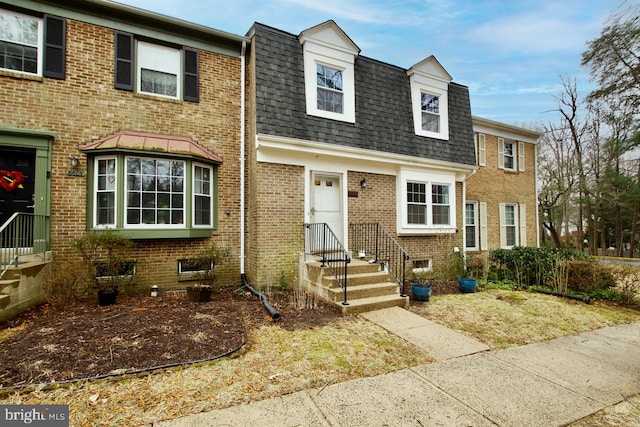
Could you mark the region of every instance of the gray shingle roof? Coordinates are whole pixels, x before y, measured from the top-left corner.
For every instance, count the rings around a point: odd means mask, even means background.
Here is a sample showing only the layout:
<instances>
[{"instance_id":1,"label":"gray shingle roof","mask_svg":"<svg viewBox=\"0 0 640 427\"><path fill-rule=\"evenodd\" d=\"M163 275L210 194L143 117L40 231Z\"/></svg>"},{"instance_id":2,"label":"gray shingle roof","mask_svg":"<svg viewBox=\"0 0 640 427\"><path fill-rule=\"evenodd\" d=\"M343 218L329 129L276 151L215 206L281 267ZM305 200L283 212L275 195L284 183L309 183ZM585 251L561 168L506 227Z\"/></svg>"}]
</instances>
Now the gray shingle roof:
<instances>
[{"instance_id":1,"label":"gray shingle roof","mask_svg":"<svg viewBox=\"0 0 640 427\"><path fill-rule=\"evenodd\" d=\"M475 151L468 88L454 83L449 84L448 92L449 110L449 140L445 141L416 135L414 130L409 77L404 69L361 56L357 57L355 63L355 123L348 123L306 115L303 57L303 49L296 36L261 24L254 24L255 38L251 48L255 50L256 66L256 133L281 136L432 159L475 166Z\"/></svg>"}]
</instances>

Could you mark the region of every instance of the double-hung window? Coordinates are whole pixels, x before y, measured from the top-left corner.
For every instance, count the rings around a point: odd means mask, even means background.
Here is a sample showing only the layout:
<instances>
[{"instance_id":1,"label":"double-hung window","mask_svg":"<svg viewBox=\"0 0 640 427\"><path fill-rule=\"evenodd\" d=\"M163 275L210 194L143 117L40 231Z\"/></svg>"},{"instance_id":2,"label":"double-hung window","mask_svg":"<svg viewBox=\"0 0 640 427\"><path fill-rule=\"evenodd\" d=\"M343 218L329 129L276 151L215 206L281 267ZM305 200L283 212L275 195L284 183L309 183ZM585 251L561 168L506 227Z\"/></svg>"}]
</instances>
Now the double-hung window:
<instances>
[{"instance_id":1,"label":"double-hung window","mask_svg":"<svg viewBox=\"0 0 640 427\"><path fill-rule=\"evenodd\" d=\"M411 225L440 226L447 225L451 225L451 207L449 194L451 186L442 184L434 184L430 185L427 183L408 181L406 187L407 213L407 223ZM428 199L431 203L427 203Z\"/></svg>"},{"instance_id":2,"label":"double-hung window","mask_svg":"<svg viewBox=\"0 0 640 427\"><path fill-rule=\"evenodd\" d=\"M46 15L42 18L26 15L19 13L0 9L0 69L8 70L29 75L42 76L60 79L65 79L66 20L58 17Z\"/></svg>"},{"instance_id":3,"label":"double-hung window","mask_svg":"<svg viewBox=\"0 0 640 427\"><path fill-rule=\"evenodd\" d=\"M478 241L479 234L478 231L478 202L466 202L465 207L465 248L472 250L476 250L479 248Z\"/></svg>"},{"instance_id":4,"label":"double-hung window","mask_svg":"<svg viewBox=\"0 0 640 427\"><path fill-rule=\"evenodd\" d=\"M317 64L317 108L320 110L342 114L344 111L343 71L326 65Z\"/></svg>"},{"instance_id":5,"label":"double-hung window","mask_svg":"<svg viewBox=\"0 0 640 427\"><path fill-rule=\"evenodd\" d=\"M182 99L186 101L198 102L199 98L198 75L198 52L190 49L167 46L135 39L133 35L125 33L115 33L115 88L172 99Z\"/></svg>"},{"instance_id":6,"label":"double-hung window","mask_svg":"<svg viewBox=\"0 0 640 427\"><path fill-rule=\"evenodd\" d=\"M505 141L504 144L503 154L504 158L504 168L508 170L515 170L515 144L512 142Z\"/></svg>"},{"instance_id":7,"label":"double-hung window","mask_svg":"<svg viewBox=\"0 0 640 427\"><path fill-rule=\"evenodd\" d=\"M518 245L518 205L505 203L500 205L501 236L501 247L510 248Z\"/></svg>"},{"instance_id":8,"label":"double-hung window","mask_svg":"<svg viewBox=\"0 0 640 427\"><path fill-rule=\"evenodd\" d=\"M193 169L193 211L194 217L193 222L194 226L210 226L212 217L212 171L210 167L202 165L194 164Z\"/></svg>"},{"instance_id":9,"label":"double-hung window","mask_svg":"<svg viewBox=\"0 0 640 427\"><path fill-rule=\"evenodd\" d=\"M440 100L439 96L423 92L421 92L421 103L422 125L422 130L430 132L439 133L440 131Z\"/></svg>"},{"instance_id":10,"label":"double-hung window","mask_svg":"<svg viewBox=\"0 0 640 427\"><path fill-rule=\"evenodd\" d=\"M399 198L398 234L428 234L432 232L455 232L455 176L450 176L412 171L402 171L399 180L401 184Z\"/></svg>"}]
</instances>

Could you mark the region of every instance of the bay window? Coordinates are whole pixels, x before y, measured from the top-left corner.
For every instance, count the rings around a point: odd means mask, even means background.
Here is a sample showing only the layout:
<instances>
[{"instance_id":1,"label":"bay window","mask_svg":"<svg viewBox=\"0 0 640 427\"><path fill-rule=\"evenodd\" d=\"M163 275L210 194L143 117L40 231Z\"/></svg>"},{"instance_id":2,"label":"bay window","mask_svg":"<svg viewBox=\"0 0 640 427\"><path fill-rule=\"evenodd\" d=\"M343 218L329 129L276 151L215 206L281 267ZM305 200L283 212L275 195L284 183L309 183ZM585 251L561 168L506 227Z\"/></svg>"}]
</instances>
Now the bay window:
<instances>
[{"instance_id":1,"label":"bay window","mask_svg":"<svg viewBox=\"0 0 640 427\"><path fill-rule=\"evenodd\" d=\"M195 228L212 230L215 224L214 191L216 184L216 174L213 166L188 159L154 157L143 154L120 154L95 157L92 164L93 211L92 215L94 228L115 228L137 232L139 237L180 237L199 236L203 233L188 233Z\"/></svg>"}]
</instances>

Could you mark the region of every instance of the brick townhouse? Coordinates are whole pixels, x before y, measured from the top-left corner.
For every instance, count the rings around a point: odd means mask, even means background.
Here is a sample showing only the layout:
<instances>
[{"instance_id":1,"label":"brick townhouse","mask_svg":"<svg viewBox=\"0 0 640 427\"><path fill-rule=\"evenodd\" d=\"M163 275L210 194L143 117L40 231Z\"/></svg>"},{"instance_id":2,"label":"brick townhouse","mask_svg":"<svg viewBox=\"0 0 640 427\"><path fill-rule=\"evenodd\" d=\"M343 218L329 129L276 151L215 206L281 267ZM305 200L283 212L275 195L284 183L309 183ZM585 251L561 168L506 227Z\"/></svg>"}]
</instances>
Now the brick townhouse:
<instances>
[{"instance_id":1,"label":"brick townhouse","mask_svg":"<svg viewBox=\"0 0 640 427\"><path fill-rule=\"evenodd\" d=\"M379 226L410 255L413 267L430 268L455 248L469 251L536 243L535 149L536 133L472 116L468 88L456 83L433 55L406 69L363 56L355 43L331 20L295 35L257 23L243 37L124 5L100 0L1 0L0 79L3 114L0 120L0 167L2 178L0 223L19 211L34 215L33 247L50 251L54 258L65 257L72 239L88 231L116 229L134 238L139 286L182 287L190 276L181 274L183 262L211 240L231 250L230 261L215 270L222 281L234 283L242 273L259 286L293 282L298 275L300 255L306 249L303 224L327 223L351 257L361 252L363 223Z\"/></svg>"},{"instance_id":2,"label":"brick townhouse","mask_svg":"<svg viewBox=\"0 0 640 427\"><path fill-rule=\"evenodd\" d=\"M477 150L478 170L467 179L465 207L465 248L470 253L479 253L498 248L510 248L516 246L539 246L539 238L536 181L538 132L478 117L472 117Z\"/></svg>"},{"instance_id":3,"label":"brick townhouse","mask_svg":"<svg viewBox=\"0 0 640 427\"><path fill-rule=\"evenodd\" d=\"M240 247L240 142L242 131L242 50L247 38L112 2L98 1L55 1L9 0L0 2L0 96L3 111L0 121L0 166L6 182L22 181L13 188L2 188L1 215L3 224L16 212L28 212L44 221L35 231L35 245L50 249L55 259L62 259L72 239L92 230L116 229L136 239L132 259L136 262L140 285L180 286L180 263L212 239L231 250L231 260L238 259ZM218 269L221 277L239 279L238 262L229 262Z\"/></svg>"}]
</instances>

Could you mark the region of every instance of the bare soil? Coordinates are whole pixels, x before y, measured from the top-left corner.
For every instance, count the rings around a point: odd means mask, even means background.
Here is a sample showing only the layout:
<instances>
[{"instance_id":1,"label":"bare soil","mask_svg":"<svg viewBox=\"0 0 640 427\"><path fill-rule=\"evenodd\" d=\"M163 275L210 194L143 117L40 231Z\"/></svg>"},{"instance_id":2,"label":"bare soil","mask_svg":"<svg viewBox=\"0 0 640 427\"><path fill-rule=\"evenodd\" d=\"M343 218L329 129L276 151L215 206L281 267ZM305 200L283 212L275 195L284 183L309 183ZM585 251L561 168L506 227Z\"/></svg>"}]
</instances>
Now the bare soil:
<instances>
[{"instance_id":1,"label":"bare soil","mask_svg":"<svg viewBox=\"0 0 640 427\"><path fill-rule=\"evenodd\" d=\"M68 381L129 373L217 358L238 350L245 344L249 330L274 321L264 308L259 298L247 292L228 290L216 290L209 303L189 302L183 293L167 293L157 297L145 295L120 295L115 305L101 308L94 299L82 301L61 311L45 304L0 325L0 356L0 388ZM280 327L289 330L311 328L331 323L341 315L330 306L318 301L318 309L301 311L293 302L293 293L281 292L269 296L269 303L281 314Z\"/></svg>"}]
</instances>

